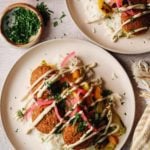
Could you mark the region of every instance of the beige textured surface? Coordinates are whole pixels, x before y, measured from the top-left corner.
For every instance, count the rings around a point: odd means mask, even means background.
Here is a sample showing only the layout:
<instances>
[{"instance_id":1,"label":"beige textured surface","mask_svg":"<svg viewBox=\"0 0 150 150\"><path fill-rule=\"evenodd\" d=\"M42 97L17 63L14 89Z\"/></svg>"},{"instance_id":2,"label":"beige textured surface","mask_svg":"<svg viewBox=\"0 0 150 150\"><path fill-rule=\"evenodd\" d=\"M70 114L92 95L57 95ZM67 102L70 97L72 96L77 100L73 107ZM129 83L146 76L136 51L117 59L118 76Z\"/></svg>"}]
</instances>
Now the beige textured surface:
<instances>
[{"instance_id":1,"label":"beige textured surface","mask_svg":"<svg viewBox=\"0 0 150 150\"><path fill-rule=\"evenodd\" d=\"M44 1L48 4L49 8L54 11L54 15L52 15L52 17L50 25L45 31L46 31L42 38L41 42L49 39L60 38L71 38L86 39L83 35L78 29L70 17L70 16L66 7L65 0L42 0ZM0 91L7 75L13 65L17 60L19 58L28 50L22 50L14 48L9 45L7 45L0 37ZM134 55L126 55L116 54L112 53L113 56L117 58L126 70L133 84L134 90L136 94L136 113L135 124L136 124L142 114L143 111L145 107L145 102L138 97L139 89L137 89L136 85L132 77L131 70L131 65L133 61L137 61L141 59L149 60L150 54ZM9 149L9 145L7 143L6 137L4 136L2 132L1 125L0 126L0 149L7 150ZM63 23L60 24L56 27L55 28L52 26L53 18L58 17L60 17L62 13L63 10L67 16L63 19ZM12 3L16 2L20 2L21 1L19 0L0 0L0 13L1 15L5 7ZM132 133L128 140L123 149L124 150L128 150L131 141ZM36 5L37 1L35 0L22 0L21 2L27 2ZM127 113L127 115L131 115L128 112ZM133 131L135 127L136 126L134 126Z\"/></svg>"}]
</instances>

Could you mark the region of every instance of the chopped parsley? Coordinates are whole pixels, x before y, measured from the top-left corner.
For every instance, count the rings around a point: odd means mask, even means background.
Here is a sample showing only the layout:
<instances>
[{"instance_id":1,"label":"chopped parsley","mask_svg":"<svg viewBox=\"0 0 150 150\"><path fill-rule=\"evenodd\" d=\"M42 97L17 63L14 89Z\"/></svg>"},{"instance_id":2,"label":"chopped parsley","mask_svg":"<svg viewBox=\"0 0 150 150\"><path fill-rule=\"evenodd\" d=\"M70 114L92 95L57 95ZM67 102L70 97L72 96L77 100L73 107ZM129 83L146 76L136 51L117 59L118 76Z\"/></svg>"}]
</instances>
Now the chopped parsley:
<instances>
[{"instance_id":1,"label":"chopped parsley","mask_svg":"<svg viewBox=\"0 0 150 150\"><path fill-rule=\"evenodd\" d=\"M62 24L63 20L62 19L67 16L66 15L63 11L62 14L59 19Z\"/></svg>"},{"instance_id":2,"label":"chopped parsley","mask_svg":"<svg viewBox=\"0 0 150 150\"><path fill-rule=\"evenodd\" d=\"M107 89L105 89L104 91L103 89L102 96L105 97L106 97L112 94L112 91Z\"/></svg>"},{"instance_id":3,"label":"chopped parsley","mask_svg":"<svg viewBox=\"0 0 150 150\"><path fill-rule=\"evenodd\" d=\"M20 110L18 110L17 113L18 118L23 118L24 116L23 112Z\"/></svg>"},{"instance_id":4,"label":"chopped parsley","mask_svg":"<svg viewBox=\"0 0 150 150\"><path fill-rule=\"evenodd\" d=\"M56 128L54 132L56 134L60 134L61 132L61 130L60 130L62 126L62 124Z\"/></svg>"},{"instance_id":5,"label":"chopped parsley","mask_svg":"<svg viewBox=\"0 0 150 150\"><path fill-rule=\"evenodd\" d=\"M58 21L55 21L54 23L53 21L53 25L54 27L58 26Z\"/></svg>"},{"instance_id":6,"label":"chopped parsley","mask_svg":"<svg viewBox=\"0 0 150 150\"><path fill-rule=\"evenodd\" d=\"M73 122L74 126L80 119L81 121L81 117L80 114L76 113L74 120L73 118Z\"/></svg>"},{"instance_id":7,"label":"chopped parsley","mask_svg":"<svg viewBox=\"0 0 150 150\"><path fill-rule=\"evenodd\" d=\"M86 128L86 122L79 122L78 126L77 131L80 132L84 131Z\"/></svg>"},{"instance_id":8,"label":"chopped parsley","mask_svg":"<svg viewBox=\"0 0 150 150\"><path fill-rule=\"evenodd\" d=\"M61 15L59 18L54 18L55 22L54 20L53 25L55 27L59 25L59 23L62 23L63 22L63 18L67 16L66 15L63 11Z\"/></svg>"},{"instance_id":9,"label":"chopped parsley","mask_svg":"<svg viewBox=\"0 0 150 150\"><path fill-rule=\"evenodd\" d=\"M38 4L37 5L36 7L41 14L43 19L43 20L45 27L50 19L51 14L55 13L51 10L50 11L46 4L43 3L45 2L42 2Z\"/></svg>"},{"instance_id":10,"label":"chopped parsley","mask_svg":"<svg viewBox=\"0 0 150 150\"><path fill-rule=\"evenodd\" d=\"M36 35L37 32L40 27L40 22L37 16L33 11L20 7L17 7L5 15L4 20L3 26L4 25L5 25L4 32L5 36L11 41L17 44L25 44L29 42L31 36Z\"/></svg>"},{"instance_id":11,"label":"chopped parsley","mask_svg":"<svg viewBox=\"0 0 150 150\"><path fill-rule=\"evenodd\" d=\"M48 90L50 90L54 96L55 100L62 100L61 96L60 95L64 88L65 88L69 86L68 83L64 82L57 81L53 83L45 83L48 84Z\"/></svg>"}]
</instances>

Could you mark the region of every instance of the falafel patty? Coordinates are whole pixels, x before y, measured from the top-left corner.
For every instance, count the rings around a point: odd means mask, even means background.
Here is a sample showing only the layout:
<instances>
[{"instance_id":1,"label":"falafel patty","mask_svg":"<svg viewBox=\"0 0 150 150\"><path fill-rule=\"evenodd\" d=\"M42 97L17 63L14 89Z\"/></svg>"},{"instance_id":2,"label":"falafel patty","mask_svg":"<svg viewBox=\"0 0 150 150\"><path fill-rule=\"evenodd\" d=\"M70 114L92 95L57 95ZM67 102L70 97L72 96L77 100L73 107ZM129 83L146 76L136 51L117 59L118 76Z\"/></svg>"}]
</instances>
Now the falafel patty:
<instances>
[{"instance_id":1,"label":"falafel patty","mask_svg":"<svg viewBox=\"0 0 150 150\"><path fill-rule=\"evenodd\" d=\"M38 67L34 70L33 71L31 75L30 84L32 85L35 81L39 79L39 77L40 77L44 74L51 69L51 67L47 65L43 64L45 65L42 65ZM40 85L41 85L43 80L41 80L37 85L36 84L32 90L33 93ZM48 90L44 92L41 98L46 99L48 95ZM36 99L36 94L34 96Z\"/></svg>"},{"instance_id":2,"label":"falafel patty","mask_svg":"<svg viewBox=\"0 0 150 150\"><path fill-rule=\"evenodd\" d=\"M54 110L53 108L49 113L48 111L48 115L47 113L43 118L36 126L37 130L41 131L40 132L48 134L56 125L59 121L58 120ZM38 116L39 115L40 115L42 111L43 111L45 107L41 107L37 106L33 111L32 116L32 121L34 121Z\"/></svg>"},{"instance_id":3,"label":"falafel patty","mask_svg":"<svg viewBox=\"0 0 150 150\"><path fill-rule=\"evenodd\" d=\"M149 19L148 19L150 16L150 15L144 15L138 18L132 19L134 15L141 13L143 12L140 10L129 10L131 11L123 12L122 12L121 16L121 20L122 24L129 19L131 19L131 21L123 26L122 28L125 33L127 33L135 31L137 29L139 29L143 27L149 27ZM133 33L135 34L140 34L145 32L149 29L147 28L141 31Z\"/></svg>"}]
</instances>

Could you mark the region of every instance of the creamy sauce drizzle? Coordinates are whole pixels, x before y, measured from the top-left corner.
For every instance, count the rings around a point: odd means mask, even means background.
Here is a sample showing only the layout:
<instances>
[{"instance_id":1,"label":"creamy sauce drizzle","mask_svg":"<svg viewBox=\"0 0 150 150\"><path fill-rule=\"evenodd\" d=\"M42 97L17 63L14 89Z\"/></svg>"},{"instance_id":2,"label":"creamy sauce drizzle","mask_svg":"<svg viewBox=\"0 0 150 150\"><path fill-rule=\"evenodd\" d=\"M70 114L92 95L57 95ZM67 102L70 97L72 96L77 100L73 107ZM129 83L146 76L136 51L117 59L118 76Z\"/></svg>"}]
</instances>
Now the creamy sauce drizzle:
<instances>
[{"instance_id":1,"label":"creamy sauce drizzle","mask_svg":"<svg viewBox=\"0 0 150 150\"><path fill-rule=\"evenodd\" d=\"M82 143L96 135L102 130L106 127L105 126L103 127L99 129L101 130L94 132L88 136L82 139L82 137L80 138L81 139L76 142L72 144L68 145L66 145L65 143L64 148L73 148L78 145Z\"/></svg>"},{"instance_id":2,"label":"creamy sauce drizzle","mask_svg":"<svg viewBox=\"0 0 150 150\"><path fill-rule=\"evenodd\" d=\"M30 88L27 92L27 94L20 100L26 100L28 96L29 96L32 89L44 78L54 71L53 69L51 70L50 70L45 73L40 77L32 84Z\"/></svg>"},{"instance_id":3,"label":"creamy sauce drizzle","mask_svg":"<svg viewBox=\"0 0 150 150\"><path fill-rule=\"evenodd\" d=\"M127 7L121 7L120 6L119 11L123 12L126 11L133 9L146 9L146 6L143 4L134 4L136 5L132 5Z\"/></svg>"},{"instance_id":4,"label":"creamy sauce drizzle","mask_svg":"<svg viewBox=\"0 0 150 150\"><path fill-rule=\"evenodd\" d=\"M27 134L31 132L32 130L43 118L55 105L55 102L52 102L54 103L44 109L39 116L35 119L27 130L26 132Z\"/></svg>"},{"instance_id":5,"label":"creamy sauce drizzle","mask_svg":"<svg viewBox=\"0 0 150 150\"><path fill-rule=\"evenodd\" d=\"M114 33L113 38L114 42L115 41L120 37L117 36L122 29L123 26L133 21L133 19L135 19L147 14L150 14L150 13L149 9L148 11L144 11L141 13L139 13L135 15L131 18L125 21L118 30ZM135 31L138 32L138 31L139 30ZM142 29L143 28L144 28L143 26ZM145 27L145 28L146 28L147 27ZM144 30L145 29L143 29L143 30Z\"/></svg>"},{"instance_id":6,"label":"creamy sauce drizzle","mask_svg":"<svg viewBox=\"0 0 150 150\"><path fill-rule=\"evenodd\" d=\"M44 78L48 76L52 71L52 70L47 72L43 75L36 81L32 85L30 89L24 98L28 98L28 102L26 108L30 105L28 104L32 104L35 102L33 98L30 98L33 97L37 92L37 96L39 99L46 90L47 90L48 86L49 85L45 83L47 83L51 84L52 83L59 79L64 73L69 72L73 72L75 69L74 70L68 69L62 69L57 73L59 74L54 74L49 77L48 79L44 80L37 90L35 90L33 94L29 97L28 96L33 87L37 84ZM91 83L91 86L84 96L73 106L71 110L68 111L62 119L52 130L46 137L45 140L49 140L53 135L52 135L61 124L64 123L61 128L58 130L61 130L65 128L70 122L71 120L75 118L75 116L73 116L68 120L64 124L65 119L68 115L72 113L75 108L82 103L84 99L90 95L95 85L99 85L101 83L93 83L95 82ZM111 124L112 119L110 119L107 125L108 126L103 127L97 131L92 132L94 128L92 125L82 136L76 143L68 145L64 145L64 147L71 148L75 147L76 146L94 136L100 132L101 130L105 129L105 131L108 130L108 129ZM45 115L55 107L56 103L55 100L51 105L45 108L41 113L30 125L26 132L27 134L31 132L38 123L42 120ZM62 99L63 98L65 98L69 95L74 91L80 87L80 86L85 84L85 82L84 82L80 83L81 82L84 78L84 75L83 75L75 81L75 84L74 86L70 88L65 89L61 94ZM85 72L88 72L98 64L96 63L94 63L90 65L87 65L84 69ZM106 99L106 97L104 98L98 99L98 102L99 102ZM97 102L97 101L91 104L91 106L94 106ZM83 112L84 111L79 111L78 114L82 114ZM82 66L80 67L76 67L77 70L84 66ZM79 83L81 84L77 85L75 85ZM106 112L107 114L107 111Z\"/></svg>"}]
</instances>

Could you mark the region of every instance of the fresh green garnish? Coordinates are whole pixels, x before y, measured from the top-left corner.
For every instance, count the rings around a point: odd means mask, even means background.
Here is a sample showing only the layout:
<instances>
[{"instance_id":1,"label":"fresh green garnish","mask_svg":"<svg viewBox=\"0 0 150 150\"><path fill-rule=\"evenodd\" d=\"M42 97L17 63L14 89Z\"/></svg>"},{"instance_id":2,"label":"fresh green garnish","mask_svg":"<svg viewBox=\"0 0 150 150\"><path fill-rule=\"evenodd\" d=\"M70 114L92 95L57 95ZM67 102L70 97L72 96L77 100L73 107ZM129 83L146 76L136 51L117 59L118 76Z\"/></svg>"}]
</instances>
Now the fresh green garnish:
<instances>
[{"instance_id":1,"label":"fresh green garnish","mask_svg":"<svg viewBox=\"0 0 150 150\"><path fill-rule=\"evenodd\" d=\"M24 116L23 112L20 110L18 110L17 113L18 118L23 118Z\"/></svg>"},{"instance_id":2,"label":"fresh green garnish","mask_svg":"<svg viewBox=\"0 0 150 150\"><path fill-rule=\"evenodd\" d=\"M55 100L62 100L61 96L60 95L64 88L68 87L69 86L68 83L64 82L61 83L60 81L57 81L53 83L46 83L48 87L48 90L50 90L54 96Z\"/></svg>"},{"instance_id":3,"label":"fresh green garnish","mask_svg":"<svg viewBox=\"0 0 150 150\"><path fill-rule=\"evenodd\" d=\"M41 65L47 65L47 64L46 60L42 60L41 63Z\"/></svg>"},{"instance_id":4,"label":"fresh green garnish","mask_svg":"<svg viewBox=\"0 0 150 150\"><path fill-rule=\"evenodd\" d=\"M50 11L46 4L43 3L45 2L42 2L38 4L37 5L36 7L41 14L43 19L43 20L45 27L50 19L51 14L55 13L51 10Z\"/></svg>"},{"instance_id":5,"label":"fresh green garnish","mask_svg":"<svg viewBox=\"0 0 150 150\"><path fill-rule=\"evenodd\" d=\"M34 12L21 7L17 7L8 13L4 18L4 33L7 38L13 42L17 44L25 44L29 42L31 36L36 35L37 32L40 27L40 22L37 16Z\"/></svg>"},{"instance_id":6,"label":"fresh green garnish","mask_svg":"<svg viewBox=\"0 0 150 150\"><path fill-rule=\"evenodd\" d=\"M79 122L78 126L77 131L80 132L84 131L86 127L86 122Z\"/></svg>"},{"instance_id":7,"label":"fresh green garnish","mask_svg":"<svg viewBox=\"0 0 150 150\"><path fill-rule=\"evenodd\" d=\"M53 25L54 27L58 26L58 21L55 21L54 23L53 21Z\"/></svg>"},{"instance_id":8,"label":"fresh green garnish","mask_svg":"<svg viewBox=\"0 0 150 150\"><path fill-rule=\"evenodd\" d=\"M113 93L112 92L111 90L105 89L104 91L103 89L102 96L104 97L108 96Z\"/></svg>"},{"instance_id":9,"label":"fresh green garnish","mask_svg":"<svg viewBox=\"0 0 150 150\"><path fill-rule=\"evenodd\" d=\"M55 22L54 20L53 25L55 27L59 25L59 23L62 23L63 21L63 19L66 15L63 11L61 15L59 18L54 18Z\"/></svg>"},{"instance_id":10,"label":"fresh green garnish","mask_svg":"<svg viewBox=\"0 0 150 150\"><path fill-rule=\"evenodd\" d=\"M73 119L73 124L76 124L80 119L81 121L81 117L80 114L77 113L75 116L74 121Z\"/></svg>"},{"instance_id":11,"label":"fresh green garnish","mask_svg":"<svg viewBox=\"0 0 150 150\"><path fill-rule=\"evenodd\" d=\"M61 132L61 130L60 130L62 126L62 124L56 128L54 132L56 134L60 134Z\"/></svg>"},{"instance_id":12,"label":"fresh green garnish","mask_svg":"<svg viewBox=\"0 0 150 150\"><path fill-rule=\"evenodd\" d=\"M62 19L67 16L66 15L63 11L62 14L59 19L60 19L61 24L63 21Z\"/></svg>"}]
</instances>

